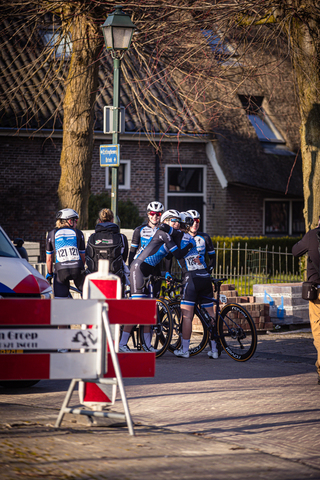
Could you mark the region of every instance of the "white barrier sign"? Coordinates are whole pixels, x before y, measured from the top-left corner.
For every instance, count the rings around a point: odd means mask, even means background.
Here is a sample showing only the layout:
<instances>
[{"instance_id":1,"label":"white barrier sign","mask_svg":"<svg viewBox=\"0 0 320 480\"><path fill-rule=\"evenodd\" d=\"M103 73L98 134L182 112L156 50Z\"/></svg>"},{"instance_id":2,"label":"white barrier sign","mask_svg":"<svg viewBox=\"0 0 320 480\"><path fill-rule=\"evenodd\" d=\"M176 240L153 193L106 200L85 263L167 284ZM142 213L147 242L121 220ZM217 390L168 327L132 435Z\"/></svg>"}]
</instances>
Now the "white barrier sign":
<instances>
[{"instance_id":1,"label":"white barrier sign","mask_svg":"<svg viewBox=\"0 0 320 480\"><path fill-rule=\"evenodd\" d=\"M101 328L81 330L75 329L44 329L30 328L28 329L0 329L0 349L12 349L35 350L56 350L61 349L80 350L81 348L90 349L100 349L101 341Z\"/></svg>"}]
</instances>

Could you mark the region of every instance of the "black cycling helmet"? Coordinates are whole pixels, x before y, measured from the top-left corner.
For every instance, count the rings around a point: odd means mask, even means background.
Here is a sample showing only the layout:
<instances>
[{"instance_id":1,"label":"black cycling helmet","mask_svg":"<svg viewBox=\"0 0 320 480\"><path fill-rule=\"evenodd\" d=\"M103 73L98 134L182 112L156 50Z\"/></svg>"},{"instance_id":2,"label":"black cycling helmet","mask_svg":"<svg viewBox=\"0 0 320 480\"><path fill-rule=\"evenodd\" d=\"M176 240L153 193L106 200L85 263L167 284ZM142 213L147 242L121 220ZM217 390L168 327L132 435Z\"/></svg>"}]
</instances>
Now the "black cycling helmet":
<instances>
[{"instance_id":1,"label":"black cycling helmet","mask_svg":"<svg viewBox=\"0 0 320 480\"><path fill-rule=\"evenodd\" d=\"M57 214L56 215L56 219L66 220L74 218L79 219L79 217L78 213L74 210L70 208L64 208L66 209L59 210Z\"/></svg>"}]
</instances>

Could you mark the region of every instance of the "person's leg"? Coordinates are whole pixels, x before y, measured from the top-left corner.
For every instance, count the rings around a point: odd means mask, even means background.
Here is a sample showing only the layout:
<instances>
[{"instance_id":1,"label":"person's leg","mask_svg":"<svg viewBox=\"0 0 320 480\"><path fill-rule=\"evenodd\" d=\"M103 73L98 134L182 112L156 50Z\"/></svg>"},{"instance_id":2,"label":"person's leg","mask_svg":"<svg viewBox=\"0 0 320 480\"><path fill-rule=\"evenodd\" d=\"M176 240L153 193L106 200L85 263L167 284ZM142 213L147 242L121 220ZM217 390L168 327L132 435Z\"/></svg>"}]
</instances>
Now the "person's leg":
<instances>
[{"instance_id":1,"label":"person's leg","mask_svg":"<svg viewBox=\"0 0 320 480\"><path fill-rule=\"evenodd\" d=\"M54 274L53 279L53 285L54 297L57 298L68 298L69 296L69 283L68 281L64 282L62 282L57 274Z\"/></svg>"},{"instance_id":2,"label":"person's leg","mask_svg":"<svg viewBox=\"0 0 320 480\"><path fill-rule=\"evenodd\" d=\"M192 324L194 309L194 305L181 304L181 309L183 317L182 332L182 344L183 350L184 352L188 350L189 349L190 341L192 330Z\"/></svg>"},{"instance_id":3,"label":"person's leg","mask_svg":"<svg viewBox=\"0 0 320 480\"><path fill-rule=\"evenodd\" d=\"M131 266L130 273L131 294L131 298L145 298L147 297L142 288L144 283L144 277L140 269L140 264L137 262L133 262ZM127 343L129 339L132 327L132 325L125 325L122 334L119 345L119 351L128 351ZM149 331L150 333L150 326Z\"/></svg>"},{"instance_id":4,"label":"person's leg","mask_svg":"<svg viewBox=\"0 0 320 480\"><path fill-rule=\"evenodd\" d=\"M309 309L310 323L314 341L314 345L317 351L317 359L316 364L315 362L320 381L320 289L318 289L318 299L313 301L309 301Z\"/></svg>"}]
</instances>

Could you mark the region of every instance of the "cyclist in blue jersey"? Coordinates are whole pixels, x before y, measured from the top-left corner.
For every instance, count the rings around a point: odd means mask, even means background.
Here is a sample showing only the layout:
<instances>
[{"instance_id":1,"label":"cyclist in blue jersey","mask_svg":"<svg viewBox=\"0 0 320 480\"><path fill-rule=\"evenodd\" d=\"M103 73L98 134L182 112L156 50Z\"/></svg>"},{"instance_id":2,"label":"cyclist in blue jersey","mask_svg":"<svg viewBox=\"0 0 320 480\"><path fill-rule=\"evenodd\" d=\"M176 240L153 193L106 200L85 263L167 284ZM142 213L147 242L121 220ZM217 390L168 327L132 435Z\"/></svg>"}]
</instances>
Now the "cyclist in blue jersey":
<instances>
[{"instance_id":1,"label":"cyclist in blue jersey","mask_svg":"<svg viewBox=\"0 0 320 480\"><path fill-rule=\"evenodd\" d=\"M180 230L176 233L180 238L174 237L178 245L182 251L185 244L192 242L193 247L183 258L178 260L178 262L182 270L182 278L183 288L181 302L181 309L183 317L182 332L182 343L180 349L175 350L174 355L185 358L189 358L189 348L192 329L192 323L194 312L194 306L199 296L203 295L212 298L213 292L211 280L203 256L199 254L195 240L189 233L194 222L192 216L186 212L180 212L181 219ZM207 300L201 304L207 309L210 316L213 316L213 301Z\"/></svg>"},{"instance_id":2,"label":"cyclist in blue jersey","mask_svg":"<svg viewBox=\"0 0 320 480\"><path fill-rule=\"evenodd\" d=\"M66 208L59 211L56 216L56 228L48 233L46 244L46 262L48 272L46 276L47 280L53 279L53 287L55 298L62 298L69 297L69 292L70 280L73 280L77 288L82 291L82 288L85 276L84 272L85 256L85 243L82 231L78 230L76 226L79 216L73 209ZM53 262L55 256L54 276L53 273Z\"/></svg>"},{"instance_id":3,"label":"cyclist in blue jersey","mask_svg":"<svg viewBox=\"0 0 320 480\"><path fill-rule=\"evenodd\" d=\"M163 229L158 228L151 240L140 254L137 259L132 262L130 269L130 274L131 294L132 298L146 298L148 294L145 287L145 277L155 273L155 269L164 257L171 253L178 259L184 257L191 248L194 248L196 242L189 242L180 249L175 242L172 236L174 234L173 224L179 224L180 220L179 212L175 210L169 210L161 216L161 223L166 223L160 227ZM119 349L120 352L130 351L129 347L126 345L130 335L131 327L125 325L120 342ZM149 330L146 327L146 332L145 336L146 344L150 351L154 351L151 345L151 337L148 337Z\"/></svg>"},{"instance_id":4,"label":"cyclist in blue jersey","mask_svg":"<svg viewBox=\"0 0 320 480\"><path fill-rule=\"evenodd\" d=\"M189 210L185 213L189 213L193 219L193 224L190 228L189 233L195 240L197 245L197 249L200 256L205 266L210 274L215 267L216 263L216 255L214 247L211 239L208 234L203 232L199 232L200 222L200 214L195 210ZM206 265L207 259L208 257L208 262Z\"/></svg>"},{"instance_id":5,"label":"cyclist in blue jersey","mask_svg":"<svg viewBox=\"0 0 320 480\"><path fill-rule=\"evenodd\" d=\"M136 227L133 233L130 250L129 257L129 266L131 265L132 261L138 257L148 243L149 243L156 231L160 221L160 218L164 210L163 206L159 201L155 201L148 204L147 208L148 222Z\"/></svg>"},{"instance_id":6,"label":"cyclist in blue jersey","mask_svg":"<svg viewBox=\"0 0 320 480\"><path fill-rule=\"evenodd\" d=\"M193 225L189 228L189 233L195 240L197 245L197 249L204 266L210 274L215 267L216 263L216 255L214 247L211 239L209 235L203 232L199 232L200 222L200 214L195 210L189 210L185 213L189 213L193 219ZM211 340L211 350L209 350L208 355L209 357L214 359L218 358L218 353L215 340ZM206 264L206 260L208 257L208 264Z\"/></svg>"}]
</instances>

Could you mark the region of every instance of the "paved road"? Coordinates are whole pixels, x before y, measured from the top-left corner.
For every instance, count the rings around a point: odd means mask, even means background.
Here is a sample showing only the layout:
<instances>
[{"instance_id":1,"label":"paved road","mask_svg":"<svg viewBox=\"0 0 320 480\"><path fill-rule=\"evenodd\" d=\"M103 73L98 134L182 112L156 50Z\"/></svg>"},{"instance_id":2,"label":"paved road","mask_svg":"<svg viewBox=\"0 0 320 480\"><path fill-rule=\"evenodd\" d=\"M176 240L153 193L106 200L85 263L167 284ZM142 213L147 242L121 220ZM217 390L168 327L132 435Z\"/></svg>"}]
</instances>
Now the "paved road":
<instances>
[{"instance_id":1,"label":"paved road","mask_svg":"<svg viewBox=\"0 0 320 480\"><path fill-rule=\"evenodd\" d=\"M126 390L131 413L137 425L135 437L130 437L124 428L87 427L65 421L62 429L53 429L53 425L69 382L42 382L28 390L16 392L0 389L0 450L2 454L1 479L15 479L24 475L30 478L113 478L153 478L254 479L320 479L320 392L314 365L316 357L310 332L259 336L258 352L250 361L239 364L223 354L218 360L209 359L205 352L193 358L185 359L175 357L169 353L157 360L155 379L126 380ZM114 410L122 411L122 404L118 399ZM76 393L71 402L76 405L78 401Z\"/></svg>"}]
</instances>

